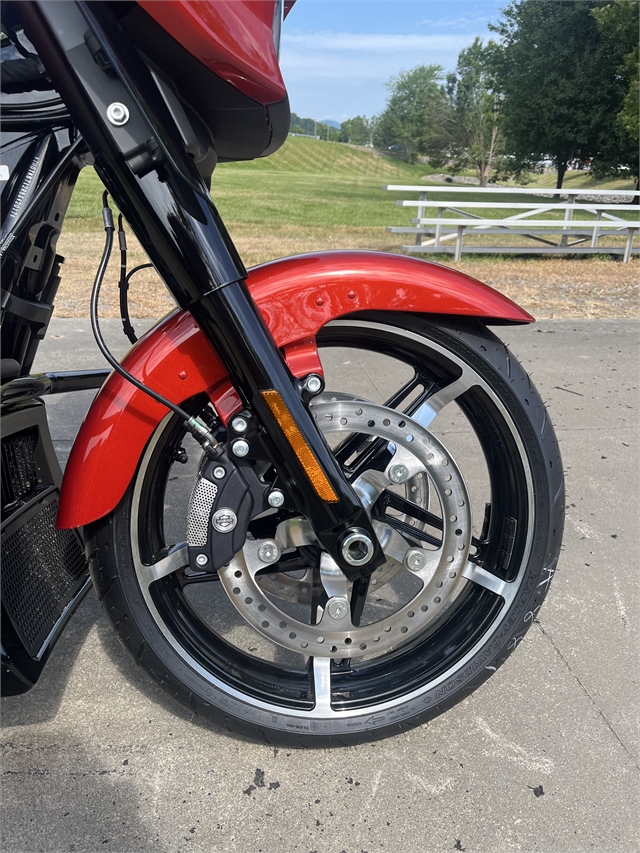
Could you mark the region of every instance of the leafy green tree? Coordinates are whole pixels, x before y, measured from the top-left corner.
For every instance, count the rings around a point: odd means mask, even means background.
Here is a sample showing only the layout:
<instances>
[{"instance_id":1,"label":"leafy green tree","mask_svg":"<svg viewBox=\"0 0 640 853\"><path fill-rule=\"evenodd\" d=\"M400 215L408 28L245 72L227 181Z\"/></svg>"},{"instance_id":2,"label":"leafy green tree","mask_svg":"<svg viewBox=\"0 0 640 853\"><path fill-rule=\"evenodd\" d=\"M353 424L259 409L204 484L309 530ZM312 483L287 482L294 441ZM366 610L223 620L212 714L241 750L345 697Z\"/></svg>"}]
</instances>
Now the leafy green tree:
<instances>
[{"instance_id":1,"label":"leafy green tree","mask_svg":"<svg viewBox=\"0 0 640 853\"><path fill-rule=\"evenodd\" d=\"M376 127L377 117L374 116L370 118L360 115L341 123L340 141L358 145L373 144L373 135Z\"/></svg>"},{"instance_id":2,"label":"leafy green tree","mask_svg":"<svg viewBox=\"0 0 640 853\"><path fill-rule=\"evenodd\" d=\"M606 52L593 10L608 5L597 0L581 0L577 2L557 2L550 0L517 0L503 9L500 24L489 27L501 36L502 42L493 57L494 69L499 87L504 96L501 111L501 123L506 149L512 155L514 169L532 167L541 159L552 158L557 170L557 188L561 187L567 167L574 160L594 160L594 165L618 133L617 114L620 110L619 57Z\"/></svg>"},{"instance_id":3,"label":"leafy green tree","mask_svg":"<svg viewBox=\"0 0 640 853\"><path fill-rule=\"evenodd\" d=\"M451 149L451 159L457 170L470 166L476 170L482 187L487 185L489 174L498 152L499 140L499 117L500 99L494 83L490 59L494 45L483 47L480 37L476 38L473 44L459 53L456 73L447 77L447 92L454 112L454 139Z\"/></svg>"},{"instance_id":4,"label":"leafy green tree","mask_svg":"<svg viewBox=\"0 0 640 853\"><path fill-rule=\"evenodd\" d=\"M615 0L600 8L594 8L593 14L598 24L604 52L618 59L619 63L616 67L616 80L618 84L620 107L616 114L617 125L615 133L603 140L600 152L594 163L595 174L603 176L633 174L638 177L640 170L638 163L639 143L639 57L638 32L640 28L640 4L626 0Z\"/></svg>"},{"instance_id":5,"label":"leafy green tree","mask_svg":"<svg viewBox=\"0 0 640 853\"><path fill-rule=\"evenodd\" d=\"M412 161L416 154L429 154L442 152L450 140L452 117L448 99L442 83L443 69L437 65L421 65L407 72L402 72L387 83L390 94L384 111L380 117L376 129L376 136L385 147L398 145L408 162Z\"/></svg>"}]
</instances>

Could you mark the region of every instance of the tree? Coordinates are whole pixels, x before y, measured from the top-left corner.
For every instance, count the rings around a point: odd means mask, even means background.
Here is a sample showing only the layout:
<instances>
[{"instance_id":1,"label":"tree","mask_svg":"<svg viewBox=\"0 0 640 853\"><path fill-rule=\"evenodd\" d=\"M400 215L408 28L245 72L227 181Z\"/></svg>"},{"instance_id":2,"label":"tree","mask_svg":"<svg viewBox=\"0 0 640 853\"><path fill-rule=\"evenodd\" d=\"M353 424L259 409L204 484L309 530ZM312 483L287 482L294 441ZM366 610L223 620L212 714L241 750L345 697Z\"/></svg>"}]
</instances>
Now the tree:
<instances>
[{"instance_id":1,"label":"tree","mask_svg":"<svg viewBox=\"0 0 640 853\"><path fill-rule=\"evenodd\" d=\"M437 65L421 65L407 72L402 72L388 81L387 86L390 92L386 107L377 124L376 135L384 146L399 145L407 162L411 162L417 153L428 154L441 151L450 139L452 118L448 100L442 83L443 69Z\"/></svg>"},{"instance_id":2,"label":"tree","mask_svg":"<svg viewBox=\"0 0 640 853\"><path fill-rule=\"evenodd\" d=\"M493 55L493 69L504 98L501 110L501 121L506 150L512 154L515 169L530 166L543 159L552 158L557 170L557 188L561 187L567 167L573 161L596 160L608 143L617 133L616 115L619 111L620 89L616 70L620 58L606 53L593 10L607 5L597 0L582 0L578 2L557 2L550 0L517 0L503 10L503 20L490 28L501 36L503 42Z\"/></svg>"},{"instance_id":3,"label":"tree","mask_svg":"<svg viewBox=\"0 0 640 853\"><path fill-rule=\"evenodd\" d=\"M455 140L453 144L451 154L458 169L471 165L477 171L481 186L485 188L498 148L499 126L498 122L500 102L490 69L491 46L484 48L480 38L476 38L473 44L459 53L456 73L447 77L447 92L453 108L455 120Z\"/></svg>"},{"instance_id":4,"label":"tree","mask_svg":"<svg viewBox=\"0 0 640 853\"><path fill-rule=\"evenodd\" d=\"M617 57L619 63L615 69L619 92L620 109L616 113L617 133L604 140L599 154L594 163L594 170L598 176L622 175L632 173L638 178L640 170L638 162L639 146L639 57L638 32L640 25L640 5L636 2L616 0L603 7L594 9L593 13L598 25L602 42L602 48L607 54Z\"/></svg>"},{"instance_id":5,"label":"tree","mask_svg":"<svg viewBox=\"0 0 640 853\"><path fill-rule=\"evenodd\" d=\"M340 141L360 145L369 144L373 144L373 136L376 127L377 117L356 116L352 119L347 120L341 124Z\"/></svg>"}]
</instances>

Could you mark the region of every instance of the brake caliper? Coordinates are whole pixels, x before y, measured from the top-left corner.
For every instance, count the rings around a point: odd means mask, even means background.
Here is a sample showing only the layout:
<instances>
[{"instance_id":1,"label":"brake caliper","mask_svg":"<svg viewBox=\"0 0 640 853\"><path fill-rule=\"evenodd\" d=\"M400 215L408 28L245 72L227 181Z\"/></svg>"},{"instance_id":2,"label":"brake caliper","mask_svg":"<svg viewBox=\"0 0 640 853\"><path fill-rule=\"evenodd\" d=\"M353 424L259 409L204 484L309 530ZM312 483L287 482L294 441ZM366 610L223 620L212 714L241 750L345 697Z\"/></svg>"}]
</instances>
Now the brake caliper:
<instances>
[{"instance_id":1,"label":"brake caliper","mask_svg":"<svg viewBox=\"0 0 640 853\"><path fill-rule=\"evenodd\" d=\"M205 457L192 492L188 510L186 531L191 568L196 571L212 572L229 563L245 544L249 522L257 514L269 508L266 497L268 488L259 478L248 461L225 454L215 461Z\"/></svg>"}]
</instances>

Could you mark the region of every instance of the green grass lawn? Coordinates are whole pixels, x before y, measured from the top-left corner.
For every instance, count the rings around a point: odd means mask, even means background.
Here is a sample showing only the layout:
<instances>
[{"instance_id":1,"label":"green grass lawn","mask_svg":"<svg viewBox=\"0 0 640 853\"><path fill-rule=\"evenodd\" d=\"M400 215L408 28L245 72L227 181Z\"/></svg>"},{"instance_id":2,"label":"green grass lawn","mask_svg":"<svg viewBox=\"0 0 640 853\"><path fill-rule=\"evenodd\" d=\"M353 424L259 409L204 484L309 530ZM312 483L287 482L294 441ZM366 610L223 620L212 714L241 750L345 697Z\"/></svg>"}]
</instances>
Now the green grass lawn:
<instances>
[{"instance_id":1,"label":"green grass lawn","mask_svg":"<svg viewBox=\"0 0 640 853\"><path fill-rule=\"evenodd\" d=\"M212 196L225 222L232 228L234 224L265 226L290 226L308 228L383 228L388 225L410 226L417 213L416 208L400 208L394 204L403 194L382 191L382 184L430 185L428 180L420 180L430 169L423 164L409 165L400 160L342 144L290 136L281 149L268 158L248 162L220 164L214 173L212 184ZM68 226L77 230L100 230L102 226L100 196L102 185L93 170L85 169L81 175L67 217ZM588 173L570 173L566 179L566 188L595 187L595 182L589 183ZM550 174L536 177L536 182L529 186L553 187L555 178ZM491 200L535 202L537 197L517 194ZM458 194L438 194L438 200L454 203L462 201ZM464 195L466 201L483 201L482 192ZM472 212L480 216L495 216L496 211L477 209ZM608 186L619 189L633 188L622 182L612 182ZM564 218L564 213L559 211L555 216L544 214L544 218ZM435 216L437 211L433 206L424 215ZM592 218L577 211L575 218ZM625 218L635 218L635 213L621 214Z\"/></svg>"},{"instance_id":2,"label":"green grass lawn","mask_svg":"<svg viewBox=\"0 0 640 853\"><path fill-rule=\"evenodd\" d=\"M247 162L220 164L215 170L212 182L212 196L225 222L232 223L334 227L338 226L383 227L393 221L398 211L391 196L380 189L383 183L416 184L427 169L424 164L410 165L394 158L377 155L345 145L304 138L289 137L284 146L269 158ZM96 230L102 227L100 193L103 187L93 170L85 169L81 175L66 219L72 227Z\"/></svg>"}]
</instances>

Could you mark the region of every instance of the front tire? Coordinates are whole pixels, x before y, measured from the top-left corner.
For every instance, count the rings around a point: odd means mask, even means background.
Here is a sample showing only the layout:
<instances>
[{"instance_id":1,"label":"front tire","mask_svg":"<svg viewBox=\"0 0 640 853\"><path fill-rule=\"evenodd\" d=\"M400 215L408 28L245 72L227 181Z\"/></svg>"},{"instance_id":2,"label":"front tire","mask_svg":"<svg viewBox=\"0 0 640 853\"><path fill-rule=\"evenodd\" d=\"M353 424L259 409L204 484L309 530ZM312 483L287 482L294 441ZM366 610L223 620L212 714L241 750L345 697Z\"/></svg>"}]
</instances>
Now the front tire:
<instances>
[{"instance_id":1,"label":"front tire","mask_svg":"<svg viewBox=\"0 0 640 853\"><path fill-rule=\"evenodd\" d=\"M453 515L442 483L425 460L419 473L400 489L390 485L372 506L372 517L402 532L408 549L438 555L448 537L458 535L464 570L453 581L442 571L429 580L399 564L369 593L370 611L364 623L397 630L398 640L377 651L373 643L361 643L360 658L312 654L249 623L249 610L217 579L191 585L181 569L149 584L144 571L184 536L174 510L196 470L176 463L176 450L186 443L180 421L168 416L151 439L130 489L111 515L89 528L90 568L103 606L125 646L162 687L194 712L236 732L284 745L331 746L381 738L418 725L443 712L476 688L510 656L536 617L556 568L563 526L564 486L557 441L540 397L508 348L478 321L364 313L328 324L317 336L328 389L338 392L332 405L349 407L349 401L377 396L409 437L404 446L427 430L441 451L441 464L459 472L474 518L463 524ZM261 591L266 605L296 625L315 622L309 617L305 584L310 572L286 571L273 575ZM374 426L343 464L353 472L375 442L385 450L396 445ZM418 620L417 606L434 611ZM331 391L321 399L330 412Z\"/></svg>"}]
</instances>

